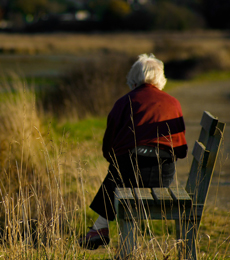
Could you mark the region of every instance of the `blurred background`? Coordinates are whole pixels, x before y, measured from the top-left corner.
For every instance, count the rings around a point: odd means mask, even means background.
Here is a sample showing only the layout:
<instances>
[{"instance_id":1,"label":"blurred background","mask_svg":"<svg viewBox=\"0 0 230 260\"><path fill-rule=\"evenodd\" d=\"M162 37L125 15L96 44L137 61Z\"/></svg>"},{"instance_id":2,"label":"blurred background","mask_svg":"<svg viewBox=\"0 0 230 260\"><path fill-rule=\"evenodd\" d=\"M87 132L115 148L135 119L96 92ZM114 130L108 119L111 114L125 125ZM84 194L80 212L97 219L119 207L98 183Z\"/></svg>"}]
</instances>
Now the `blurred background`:
<instances>
[{"instance_id":1,"label":"blurred background","mask_svg":"<svg viewBox=\"0 0 230 260\"><path fill-rule=\"evenodd\" d=\"M93 31L98 30L103 31L126 30L143 30L147 31L152 30L184 30L199 29L203 28L208 29L230 29L230 24L229 15L230 9L230 2L225 0L32 0L0 0L0 30L11 32L36 32L71 31L75 32L84 31Z\"/></svg>"}]
</instances>

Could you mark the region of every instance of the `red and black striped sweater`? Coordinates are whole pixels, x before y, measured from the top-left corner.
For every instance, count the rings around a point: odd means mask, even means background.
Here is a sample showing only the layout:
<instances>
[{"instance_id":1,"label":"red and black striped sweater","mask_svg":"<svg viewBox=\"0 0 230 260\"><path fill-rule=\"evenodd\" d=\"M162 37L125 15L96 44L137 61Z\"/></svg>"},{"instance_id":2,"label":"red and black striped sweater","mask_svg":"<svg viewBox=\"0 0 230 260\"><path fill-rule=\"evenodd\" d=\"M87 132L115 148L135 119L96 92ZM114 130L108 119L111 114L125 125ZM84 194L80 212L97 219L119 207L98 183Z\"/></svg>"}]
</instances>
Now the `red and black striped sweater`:
<instances>
[{"instance_id":1,"label":"red and black striped sweater","mask_svg":"<svg viewBox=\"0 0 230 260\"><path fill-rule=\"evenodd\" d=\"M178 158L182 158L186 157L187 151L187 145L185 137L185 127L181 107L179 101L165 92L162 91L150 84L143 84L128 93L117 101L108 116L107 123L107 128L104 135L103 142L103 156L111 163L111 155L115 155L117 156L128 153L129 150L131 150L137 146L150 146L154 147L158 146L161 149L173 153Z\"/></svg>"}]
</instances>

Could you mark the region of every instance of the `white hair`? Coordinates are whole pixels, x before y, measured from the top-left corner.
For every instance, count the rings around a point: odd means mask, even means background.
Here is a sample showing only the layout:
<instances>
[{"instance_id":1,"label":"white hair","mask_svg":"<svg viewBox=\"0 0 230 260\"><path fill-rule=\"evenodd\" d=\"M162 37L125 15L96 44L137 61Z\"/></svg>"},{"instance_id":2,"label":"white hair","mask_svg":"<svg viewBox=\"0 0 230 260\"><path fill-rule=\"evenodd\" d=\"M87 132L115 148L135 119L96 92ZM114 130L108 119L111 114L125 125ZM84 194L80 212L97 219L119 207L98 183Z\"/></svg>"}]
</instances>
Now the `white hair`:
<instances>
[{"instance_id":1,"label":"white hair","mask_svg":"<svg viewBox=\"0 0 230 260\"><path fill-rule=\"evenodd\" d=\"M129 85L130 89L133 89L145 83L148 83L153 85L159 89L162 90L164 87L167 81L164 75L164 66L163 62L155 58L156 57L152 54L148 55L146 54L142 54L138 56L139 58L132 66L128 74L127 79L127 84Z\"/></svg>"}]
</instances>

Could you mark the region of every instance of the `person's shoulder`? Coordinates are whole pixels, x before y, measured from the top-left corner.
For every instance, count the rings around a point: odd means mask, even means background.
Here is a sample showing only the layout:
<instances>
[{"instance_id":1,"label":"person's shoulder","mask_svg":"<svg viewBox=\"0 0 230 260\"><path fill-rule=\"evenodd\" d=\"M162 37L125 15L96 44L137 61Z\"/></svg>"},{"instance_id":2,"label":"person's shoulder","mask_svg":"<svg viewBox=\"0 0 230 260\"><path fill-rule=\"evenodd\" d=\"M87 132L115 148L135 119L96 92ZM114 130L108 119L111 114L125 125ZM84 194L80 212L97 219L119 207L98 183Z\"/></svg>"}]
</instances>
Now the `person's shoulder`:
<instances>
[{"instance_id":1,"label":"person's shoulder","mask_svg":"<svg viewBox=\"0 0 230 260\"><path fill-rule=\"evenodd\" d=\"M132 95L132 91L131 91L127 93L118 99L115 103L115 105L120 104L124 104L128 102L129 102L130 98Z\"/></svg>"},{"instance_id":2,"label":"person's shoulder","mask_svg":"<svg viewBox=\"0 0 230 260\"><path fill-rule=\"evenodd\" d=\"M111 111L110 112L111 116L113 114L116 114L120 112L118 111L122 112L125 107L130 106L130 92L128 92L128 93L124 95L115 101L114 105L113 106Z\"/></svg>"},{"instance_id":3,"label":"person's shoulder","mask_svg":"<svg viewBox=\"0 0 230 260\"><path fill-rule=\"evenodd\" d=\"M163 95L169 100L172 102L179 103L179 100L177 99L173 96L163 90L161 90L162 95Z\"/></svg>"}]
</instances>

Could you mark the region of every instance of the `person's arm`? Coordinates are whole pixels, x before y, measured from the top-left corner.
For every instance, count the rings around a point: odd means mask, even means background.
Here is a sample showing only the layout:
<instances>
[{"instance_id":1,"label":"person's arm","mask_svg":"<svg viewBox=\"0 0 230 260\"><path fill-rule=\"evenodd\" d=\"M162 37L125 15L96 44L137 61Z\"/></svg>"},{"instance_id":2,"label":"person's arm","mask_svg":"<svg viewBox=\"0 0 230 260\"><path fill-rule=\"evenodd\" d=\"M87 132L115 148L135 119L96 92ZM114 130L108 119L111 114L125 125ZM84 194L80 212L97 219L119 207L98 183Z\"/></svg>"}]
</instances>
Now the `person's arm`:
<instances>
[{"instance_id":1,"label":"person's arm","mask_svg":"<svg viewBox=\"0 0 230 260\"><path fill-rule=\"evenodd\" d=\"M108 161L111 162L112 149L113 143L115 132L115 123L112 117L111 112L108 116L107 121L107 125L103 139L102 151L103 153L104 158Z\"/></svg>"},{"instance_id":2,"label":"person's arm","mask_svg":"<svg viewBox=\"0 0 230 260\"><path fill-rule=\"evenodd\" d=\"M112 162L111 156L115 157L114 156L114 152L113 148L118 144L115 144L117 136L119 132L124 125L125 121L127 121L126 108L127 98L123 97L116 102L113 108L109 114L107 120L107 125L103 139L103 143L102 148L104 159L105 157L107 161Z\"/></svg>"},{"instance_id":3,"label":"person's arm","mask_svg":"<svg viewBox=\"0 0 230 260\"><path fill-rule=\"evenodd\" d=\"M180 124L178 126L178 135L179 143L180 145L178 147L174 148L174 153L175 151L176 158L184 159L187 155L188 148L185 136L185 125L182 111L181 106L178 100L178 105L177 103L179 113L178 118L180 115Z\"/></svg>"}]
</instances>

